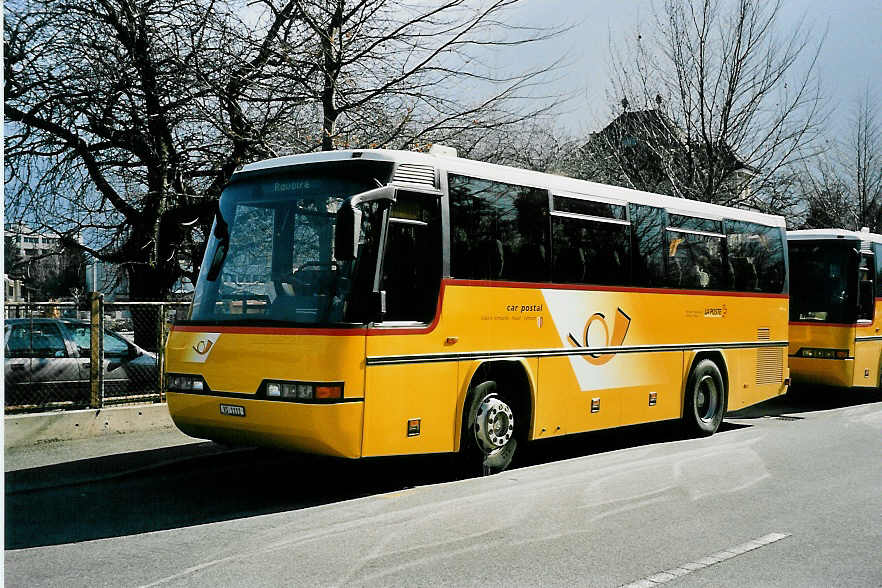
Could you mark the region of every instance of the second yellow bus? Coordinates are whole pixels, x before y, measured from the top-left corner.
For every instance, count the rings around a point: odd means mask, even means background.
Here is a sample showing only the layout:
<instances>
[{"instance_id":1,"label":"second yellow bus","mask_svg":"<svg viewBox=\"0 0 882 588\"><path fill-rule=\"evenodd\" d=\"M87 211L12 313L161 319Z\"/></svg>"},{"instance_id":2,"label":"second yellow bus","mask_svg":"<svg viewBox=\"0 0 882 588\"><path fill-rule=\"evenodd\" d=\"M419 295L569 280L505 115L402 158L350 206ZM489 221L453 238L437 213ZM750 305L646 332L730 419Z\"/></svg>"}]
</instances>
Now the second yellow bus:
<instances>
[{"instance_id":1,"label":"second yellow bus","mask_svg":"<svg viewBox=\"0 0 882 588\"><path fill-rule=\"evenodd\" d=\"M794 383L843 387L879 387L882 374L882 312L878 311L877 297L882 296L882 286L878 282L878 273L882 268L882 235L836 229L788 231L789 256L791 269L790 366Z\"/></svg>"}]
</instances>

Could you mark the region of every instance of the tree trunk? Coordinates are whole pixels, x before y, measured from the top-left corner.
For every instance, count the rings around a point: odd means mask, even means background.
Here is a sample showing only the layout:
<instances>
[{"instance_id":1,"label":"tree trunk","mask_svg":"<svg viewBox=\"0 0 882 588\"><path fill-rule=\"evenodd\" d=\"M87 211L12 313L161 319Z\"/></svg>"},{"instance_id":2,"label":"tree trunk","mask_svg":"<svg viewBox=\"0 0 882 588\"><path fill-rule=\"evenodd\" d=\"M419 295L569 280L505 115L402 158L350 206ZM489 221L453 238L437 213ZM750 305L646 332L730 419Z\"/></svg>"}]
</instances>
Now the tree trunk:
<instances>
[{"instance_id":1,"label":"tree trunk","mask_svg":"<svg viewBox=\"0 0 882 588\"><path fill-rule=\"evenodd\" d=\"M130 266L128 273L130 299L134 302L159 302L164 301L167 294L172 288L174 284L174 276L159 269L146 265ZM160 322L159 307L152 305L134 306L131 311L134 329L134 340L135 344L149 351L157 351L162 342L160 328Z\"/></svg>"}]
</instances>

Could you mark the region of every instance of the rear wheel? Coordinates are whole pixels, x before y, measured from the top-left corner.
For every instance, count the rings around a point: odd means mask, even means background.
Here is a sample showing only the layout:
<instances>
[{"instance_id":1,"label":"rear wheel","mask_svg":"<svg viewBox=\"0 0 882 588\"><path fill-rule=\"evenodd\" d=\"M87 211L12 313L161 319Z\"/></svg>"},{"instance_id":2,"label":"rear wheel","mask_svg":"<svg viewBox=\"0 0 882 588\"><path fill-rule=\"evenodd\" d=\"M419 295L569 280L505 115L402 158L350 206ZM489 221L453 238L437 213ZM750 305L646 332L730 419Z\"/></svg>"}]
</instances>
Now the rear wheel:
<instances>
[{"instance_id":1,"label":"rear wheel","mask_svg":"<svg viewBox=\"0 0 882 588\"><path fill-rule=\"evenodd\" d=\"M703 359L694 366L687 381L684 407L683 424L689 433L699 436L709 436L714 434L718 429L722 421L726 408L726 393L721 373L716 363L709 359Z\"/></svg>"},{"instance_id":2,"label":"rear wheel","mask_svg":"<svg viewBox=\"0 0 882 588\"><path fill-rule=\"evenodd\" d=\"M509 466L514 456L517 446L515 419L522 416L515 415L512 402L498 389L496 381L486 380L475 386L471 391L464 416L461 444L461 457L463 464L469 472L490 475L504 470Z\"/></svg>"}]
</instances>

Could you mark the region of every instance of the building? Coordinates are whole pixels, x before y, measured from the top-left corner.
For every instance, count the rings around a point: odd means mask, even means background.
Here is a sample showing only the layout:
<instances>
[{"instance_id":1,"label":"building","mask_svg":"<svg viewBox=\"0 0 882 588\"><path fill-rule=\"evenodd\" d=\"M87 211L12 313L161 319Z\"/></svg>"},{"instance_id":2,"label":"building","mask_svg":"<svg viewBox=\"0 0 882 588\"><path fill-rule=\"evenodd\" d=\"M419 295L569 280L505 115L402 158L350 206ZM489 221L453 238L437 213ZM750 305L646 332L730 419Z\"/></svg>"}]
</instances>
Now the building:
<instances>
[{"instance_id":1,"label":"building","mask_svg":"<svg viewBox=\"0 0 882 588\"><path fill-rule=\"evenodd\" d=\"M31 261L37 264L43 269L58 272L62 270L65 264L65 252L57 235L41 233L22 223L7 225L4 229L4 244L6 248L13 247L22 261Z\"/></svg>"},{"instance_id":2,"label":"building","mask_svg":"<svg viewBox=\"0 0 882 588\"><path fill-rule=\"evenodd\" d=\"M21 280L11 278L6 274L4 272L4 302L8 303L13 302L21 302L25 301L25 297L23 295L23 285Z\"/></svg>"},{"instance_id":3,"label":"building","mask_svg":"<svg viewBox=\"0 0 882 588\"><path fill-rule=\"evenodd\" d=\"M681 129L660 109L641 110L625 110L601 130L592 134L580 150L579 158L583 163L579 175L588 179L625 186L647 191L707 201L730 204L747 200L750 181L757 172L740 159L727 144L717 145L710 152ZM713 186L713 194L705 193L707 186Z\"/></svg>"},{"instance_id":4,"label":"building","mask_svg":"<svg viewBox=\"0 0 882 588\"><path fill-rule=\"evenodd\" d=\"M81 287L83 258L78 250L64 247L58 235L50 232L40 232L23 223L15 223L4 226L4 270L10 280L20 282L20 295L29 300L43 300L70 297L72 288Z\"/></svg>"}]
</instances>

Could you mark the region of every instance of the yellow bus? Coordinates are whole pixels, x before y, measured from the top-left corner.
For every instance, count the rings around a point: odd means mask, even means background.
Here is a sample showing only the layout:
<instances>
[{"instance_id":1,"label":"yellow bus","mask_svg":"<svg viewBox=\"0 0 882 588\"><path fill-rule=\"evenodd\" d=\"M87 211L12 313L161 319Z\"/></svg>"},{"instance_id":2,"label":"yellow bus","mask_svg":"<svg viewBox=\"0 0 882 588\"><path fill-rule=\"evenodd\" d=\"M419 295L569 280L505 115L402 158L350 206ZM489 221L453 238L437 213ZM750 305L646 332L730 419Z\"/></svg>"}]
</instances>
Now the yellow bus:
<instances>
[{"instance_id":1,"label":"yellow bus","mask_svg":"<svg viewBox=\"0 0 882 588\"><path fill-rule=\"evenodd\" d=\"M697 435L713 435L725 413L786 393L788 305L785 231L783 218L459 158L455 154L365 150L289 156L244 166L224 190L201 268L189 318L174 325L167 343L167 399L173 421L186 434L228 443L273 446L350 458L454 451L486 474L507 468L519 444L573 433L678 418Z\"/></svg>"},{"instance_id":2,"label":"yellow bus","mask_svg":"<svg viewBox=\"0 0 882 588\"><path fill-rule=\"evenodd\" d=\"M877 297L882 297L882 284L878 284L876 276L882 268L882 235L836 229L790 231L787 235L791 274L790 337L789 362L794 383L843 387L876 387L880 385L882 346L882 313L877 311Z\"/></svg>"}]
</instances>

